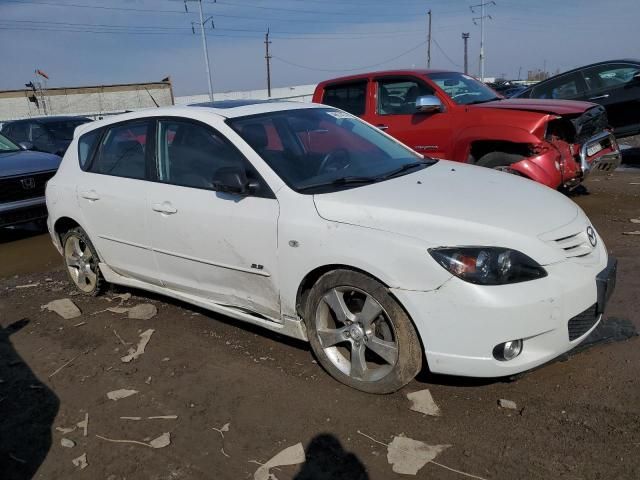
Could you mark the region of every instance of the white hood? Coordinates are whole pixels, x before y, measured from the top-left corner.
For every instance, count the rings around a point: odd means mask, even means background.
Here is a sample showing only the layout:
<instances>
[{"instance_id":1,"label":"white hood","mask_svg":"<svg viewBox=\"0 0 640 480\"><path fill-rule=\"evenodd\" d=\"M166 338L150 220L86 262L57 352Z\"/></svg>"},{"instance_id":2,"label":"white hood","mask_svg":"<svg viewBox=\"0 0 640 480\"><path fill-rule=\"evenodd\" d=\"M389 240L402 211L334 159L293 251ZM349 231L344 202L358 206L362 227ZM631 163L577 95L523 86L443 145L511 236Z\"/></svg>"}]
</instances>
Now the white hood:
<instances>
[{"instance_id":1,"label":"white hood","mask_svg":"<svg viewBox=\"0 0 640 480\"><path fill-rule=\"evenodd\" d=\"M378 183L327 194L314 195L314 199L319 215L328 220L396 233L424 240L430 246L482 245L487 246L501 246L520 250L543 264L561 261L564 257L538 238L542 234L556 230L576 219L580 211L573 202L556 191L526 179L485 168L446 161L440 161L434 165L414 173Z\"/></svg>"}]
</instances>

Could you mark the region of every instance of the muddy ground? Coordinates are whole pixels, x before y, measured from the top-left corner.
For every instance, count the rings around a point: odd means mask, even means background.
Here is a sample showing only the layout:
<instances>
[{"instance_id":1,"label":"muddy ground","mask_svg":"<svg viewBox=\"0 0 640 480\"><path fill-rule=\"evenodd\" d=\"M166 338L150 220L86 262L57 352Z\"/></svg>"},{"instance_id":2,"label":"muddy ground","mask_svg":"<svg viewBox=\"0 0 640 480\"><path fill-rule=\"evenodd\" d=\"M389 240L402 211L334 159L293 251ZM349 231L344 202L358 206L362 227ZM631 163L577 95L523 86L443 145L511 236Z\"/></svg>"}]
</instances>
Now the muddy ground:
<instances>
[{"instance_id":1,"label":"muddy ground","mask_svg":"<svg viewBox=\"0 0 640 480\"><path fill-rule=\"evenodd\" d=\"M251 479L258 466L286 447L302 442L307 455L306 463L273 470L278 479L398 479L387 460L387 448L358 433L363 433L386 444L399 434L434 445L452 445L418 472L417 478L470 479L444 466L484 479L640 479L640 338L631 336L640 325L640 237L622 233L640 229L628 219L640 217L640 169L633 168L587 182L590 194L573 198L585 209L619 263L618 285L603 324L591 345L513 381L435 377L425 371L402 391L386 396L365 395L335 382L316 363L307 345L179 303L134 290L125 306L151 302L159 311L151 320L135 320L104 310L121 302L114 295L128 292L119 288L97 299L74 296L46 235L26 231L0 233L0 410L0 478L5 479ZM410 410L406 393L428 388L443 412L440 417L427 417ZM50 300L71 297L82 310L82 316L68 321L40 308ZM144 354L128 364L119 360L144 330L155 329ZM112 443L100 438L147 441L169 431L172 444L159 450L138 444ZM122 388L138 390L138 394L116 401L108 400L105 393ZM89 419L87 437L80 428L63 435L55 427L72 427L87 415ZM497 399L515 400L518 410L499 409ZM86 452L87 467L80 471L71 461ZM72 449L60 446L63 436L77 443ZM158 415L177 415L178 419L147 419ZM230 423L223 437L217 430ZM143 418L128 421L123 416Z\"/></svg>"}]
</instances>

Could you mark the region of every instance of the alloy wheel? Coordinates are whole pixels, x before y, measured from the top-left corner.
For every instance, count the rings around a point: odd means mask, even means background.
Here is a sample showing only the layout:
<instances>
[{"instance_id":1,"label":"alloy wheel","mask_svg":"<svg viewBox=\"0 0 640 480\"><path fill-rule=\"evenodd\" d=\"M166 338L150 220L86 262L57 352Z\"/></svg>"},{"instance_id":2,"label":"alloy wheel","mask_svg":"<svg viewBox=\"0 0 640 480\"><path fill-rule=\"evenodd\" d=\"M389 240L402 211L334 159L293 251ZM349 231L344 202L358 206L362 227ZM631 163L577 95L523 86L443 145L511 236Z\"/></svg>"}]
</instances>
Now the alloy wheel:
<instances>
[{"instance_id":1,"label":"alloy wheel","mask_svg":"<svg viewBox=\"0 0 640 480\"><path fill-rule=\"evenodd\" d=\"M383 378L392 371L398 360L398 346L394 327L386 312L377 300L362 290L352 287L336 287L327 291L318 305L315 316L315 325L319 343L330 362L344 374L361 381L374 382Z\"/></svg>"},{"instance_id":2,"label":"alloy wheel","mask_svg":"<svg viewBox=\"0 0 640 480\"><path fill-rule=\"evenodd\" d=\"M90 292L95 289L98 278L98 268L97 261L86 242L75 235L68 237L65 243L64 252L65 263L72 279L78 288L84 292Z\"/></svg>"}]
</instances>

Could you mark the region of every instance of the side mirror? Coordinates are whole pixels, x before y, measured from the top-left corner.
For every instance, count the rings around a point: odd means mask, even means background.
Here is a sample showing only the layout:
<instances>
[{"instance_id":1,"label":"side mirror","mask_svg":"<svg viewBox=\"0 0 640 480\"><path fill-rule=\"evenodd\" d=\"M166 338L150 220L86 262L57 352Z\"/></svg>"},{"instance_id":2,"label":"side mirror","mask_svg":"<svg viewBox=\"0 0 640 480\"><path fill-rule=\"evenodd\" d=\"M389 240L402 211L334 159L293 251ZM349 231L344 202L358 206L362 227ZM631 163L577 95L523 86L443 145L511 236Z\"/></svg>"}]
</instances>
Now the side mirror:
<instances>
[{"instance_id":1,"label":"side mirror","mask_svg":"<svg viewBox=\"0 0 640 480\"><path fill-rule=\"evenodd\" d=\"M420 113L435 113L440 112L444 109L442 103L439 98L433 95L427 95L425 96L421 96L416 99L416 111Z\"/></svg>"},{"instance_id":2,"label":"side mirror","mask_svg":"<svg viewBox=\"0 0 640 480\"><path fill-rule=\"evenodd\" d=\"M23 141L18 144L21 149L26 151L29 150L33 150L34 148L34 147L33 143L27 141Z\"/></svg>"},{"instance_id":3,"label":"side mirror","mask_svg":"<svg viewBox=\"0 0 640 480\"><path fill-rule=\"evenodd\" d=\"M237 166L221 167L215 172L212 183L215 191L226 193L245 196L248 195L257 188L257 184L251 182L247 179L246 172L243 168Z\"/></svg>"}]
</instances>

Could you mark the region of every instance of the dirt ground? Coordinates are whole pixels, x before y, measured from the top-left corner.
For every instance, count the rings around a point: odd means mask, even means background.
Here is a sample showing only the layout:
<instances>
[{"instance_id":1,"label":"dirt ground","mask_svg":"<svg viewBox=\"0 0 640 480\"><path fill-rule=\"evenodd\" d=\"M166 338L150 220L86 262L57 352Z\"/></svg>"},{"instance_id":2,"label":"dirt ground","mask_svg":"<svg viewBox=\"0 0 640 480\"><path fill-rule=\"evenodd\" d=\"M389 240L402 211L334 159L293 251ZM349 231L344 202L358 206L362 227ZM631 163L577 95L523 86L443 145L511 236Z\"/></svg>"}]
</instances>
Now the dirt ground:
<instances>
[{"instance_id":1,"label":"dirt ground","mask_svg":"<svg viewBox=\"0 0 640 480\"><path fill-rule=\"evenodd\" d=\"M628 220L640 217L640 169L628 168L609 177L591 178L587 183L589 194L573 198L585 209L619 263L618 284L603 324L586 347L513 381L436 377L425 371L402 391L386 396L365 395L335 382L317 365L307 345L179 303L134 290L124 306L151 302L159 311L151 320L135 320L104 310L120 303L118 288L99 298L75 297L46 235L29 232L3 232L0 238L0 346L0 479L251 479L258 467L283 449L301 441L307 455L304 464L271 470L280 479L398 479L387 460L387 448L362 434L386 444L402 434L430 445L451 445L417 473L417 478L448 479L640 479L640 338L633 334L640 326L640 236L622 234L640 228ZM443 413L440 417L428 417L410 410L406 394L428 387ZM82 316L68 321L40 307L58 298L72 298L82 311ZM119 360L146 329L155 330L144 354L128 364ZM141 444L112 443L99 437L146 442L169 431L172 444L157 450ZM107 399L106 392L132 388L139 393L117 401ZM55 427L73 427L88 414L87 437L80 428L64 435ZM500 399L514 400L518 410L502 409L496 403ZM87 467L82 471L71 462L86 452ZM61 446L62 437L75 441L73 449ZM177 415L177 419L148 419L148 416Z\"/></svg>"}]
</instances>

